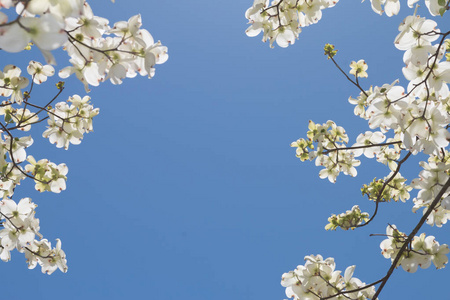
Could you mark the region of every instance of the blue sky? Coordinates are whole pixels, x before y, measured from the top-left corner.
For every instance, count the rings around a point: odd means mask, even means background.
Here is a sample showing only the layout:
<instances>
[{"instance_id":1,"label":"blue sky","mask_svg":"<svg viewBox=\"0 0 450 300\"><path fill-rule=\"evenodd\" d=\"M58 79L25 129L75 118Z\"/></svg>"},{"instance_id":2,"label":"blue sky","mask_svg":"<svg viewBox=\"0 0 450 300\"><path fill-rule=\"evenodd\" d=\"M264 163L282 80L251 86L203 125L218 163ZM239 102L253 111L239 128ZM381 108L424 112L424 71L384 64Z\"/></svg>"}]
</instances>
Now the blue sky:
<instances>
[{"instance_id":1,"label":"blue sky","mask_svg":"<svg viewBox=\"0 0 450 300\"><path fill-rule=\"evenodd\" d=\"M281 275L302 263L304 255L317 254L335 258L338 269L343 270L350 265L356 265L355 276L368 283L382 278L391 263L381 256L379 247L382 237L368 237L372 233L384 233L388 222L408 233L421 216L411 213L412 202L383 204L373 226L350 232L325 232L324 227L329 216L350 209L354 204L371 213L374 205L361 197L360 187L375 177L385 177L389 169L363 158L356 179L340 175L335 185L318 177L319 170L312 162L300 163L289 143L306 135L308 121L325 122L330 119L347 129L352 143L360 132L368 130L367 123L353 115L353 108L346 99L359 93L322 54L324 43L333 43L339 50L337 59L345 71L352 60L366 59L369 77L361 82L364 87L389 83L398 78L404 84L402 54L393 45L398 25L410 11L404 3L399 16L390 18L373 13L368 2L341 1L336 7L324 11L323 19L317 24L304 29L298 41L287 49L273 48L261 42L261 36L250 38L243 33L247 27L244 13L253 1L119 1L98 0L91 3L95 14L109 19L113 23L141 13L144 26L169 49L169 61L156 67L156 77L150 80L143 78L128 79L120 87L105 83L88 94L101 113L94 121L94 132L85 136L82 144L64 151L37 137L43 128L36 130L35 144L27 152L37 158L48 158L56 163L64 162L69 166L68 189L59 195L35 192L32 183L25 181L14 197L31 197L38 205L37 216L41 221L41 232L49 239L61 238L68 258L68 274L42 275L38 268L28 271L23 255L15 253L11 262L3 263L2 297L6 299L150 299L158 300L181 299L285 299L284 289L280 284ZM450 273L448 269L436 271L431 267L412 274L397 269L382 293L380 299L448 299L450 295L446 286ZM25 69L27 59L41 57L38 52L13 55L3 54L3 64L15 63ZM434 235L440 243L450 243L448 225L438 230L425 225L422 232ZM71 78L61 100L76 93L84 96L82 84ZM418 157L401 173L410 180L417 177L419 161L425 159ZM57 54L58 67L66 67L65 55ZM449 18L438 21L442 30L449 30ZM44 84L37 92L48 93ZM420 14L430 16L422 8Z\"/></svg>"}]
</instances>

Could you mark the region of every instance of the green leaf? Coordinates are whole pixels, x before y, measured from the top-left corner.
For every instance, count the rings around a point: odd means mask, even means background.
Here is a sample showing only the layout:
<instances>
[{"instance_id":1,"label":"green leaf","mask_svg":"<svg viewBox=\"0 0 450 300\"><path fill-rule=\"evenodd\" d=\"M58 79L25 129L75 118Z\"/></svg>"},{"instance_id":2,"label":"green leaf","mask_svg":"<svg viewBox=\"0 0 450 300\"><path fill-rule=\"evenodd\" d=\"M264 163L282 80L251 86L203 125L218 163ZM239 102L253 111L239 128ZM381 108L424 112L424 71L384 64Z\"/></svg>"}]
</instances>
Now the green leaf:
<instances>
[{"instance_id":1,"label":"green leaf","mask_svg":"<svg viewBox=\"0 0 450 300\"><path fill-rule=\"evenodd\" d=\"M6 123L10 123L11 119L12 119L11 115L9 111L6 111L5 117L5 121Z\"/></svg>"},{"instance_id":2,"label":"green leaf","mask_svg":"<svg viewBox=\"0 0 450 300\"><path fill-rule=\"evenodd\" d=\"M446 2L446 0L438 0L439 7L440 6L445 6Z\"/></svg>"},{"instance_id":3,"label":"green leaf","mask_svg":"<svg viewBox=\"0 0 450 300\"><path fill-rule=\"evenodd\" d=\"M446 10L446 8L444 7L440 9L439 11L441 18L443 16Z\"/></svg>"}]
</instances>

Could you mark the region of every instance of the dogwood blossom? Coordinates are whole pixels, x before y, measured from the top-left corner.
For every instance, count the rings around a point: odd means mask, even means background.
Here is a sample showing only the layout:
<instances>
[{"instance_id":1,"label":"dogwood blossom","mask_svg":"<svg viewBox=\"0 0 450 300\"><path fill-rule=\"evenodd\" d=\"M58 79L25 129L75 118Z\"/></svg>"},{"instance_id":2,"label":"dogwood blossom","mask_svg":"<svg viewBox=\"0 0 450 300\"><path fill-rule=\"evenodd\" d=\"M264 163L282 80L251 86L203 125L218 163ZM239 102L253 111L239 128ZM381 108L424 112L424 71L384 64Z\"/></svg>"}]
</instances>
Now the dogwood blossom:
<instances>
[{"instance_id":1,"label":"dogwood blossom","mask_svg":"<svg viewBox=\"0 0 450 300\"><path fill-rule=\"evenodd\" d=\"M356 77L360 77L365 78L363 77L368 77L368 75L366 71L368 68L367 64L366 63L364 60L360 60L357 62L353 61L350 65L351 68L350 73Z\"/></svg>"},{"instance_id":2,"label":"dogwood blossom","mask_svg":"<svg viewBox=\"0 0 450 300\"><path fill-rule=\"evenodd\" d=\"M31 129L31 125L37 122L39 119L38 115L36 113L32 113L30 110L20 108L10 113L11 118L15 123L18 130L24 131L28 131Z\"/></svg>"},{"instance_id":3,"label":"dogwood blossom","mask_svg":"<svg viewBox=\"0 0 450 300\"><path fill-rule=\"evenodd\" d=\"M27 68L28 74L32 75L33 77L33 82L40 84L46 81L48 77L53 76L55 72L54 68L50 65L45 65L44 67L41 63L34 61L30 61L29 65Z\"/></svg>"},{"instance_id":4,"label":"dogwood blossom","mask_svg":"<svg viewBox=\"0 0 450 300\"><path fill-rule=\"evenodd\" d=\"M346 269L344 276L340 275L341 271L335 271L336 266L333 258L328 258L324 260L321 255L311 255L305 257L306 264L300 265L294 270L282 275L281 285L286 288L286 296L295 300L306 299L316 299L328 297L335 295L341 295L342 299L350 297L353 299L371 299L375 292L374 286L364 288L365 284L357 278L352 277L356 266L351 266Z\"/></svg>"},{"instance_id":5,"label":"dogwood blossom","mask_svg":"<svg viewBox=\"0 0 450 300\"><path fill-rule=\"evenodd\" d=\"M386 138L384 134L380 132L373 132L367 131L363 134L361 134L357 137L356 142L352 147L357 149L352 150L356 158L357 157L363 154L368 158L372 158L381 151L381 146L374 146L383 143ZM360 148L356 148L360 146Z\"/></svg>"},{"instance_id":6,"label":"dogwood blossom","mask_svg":"<svg viewBox=\"0 0 450 300\"><path fill-rule=\"evenodd\" d=\"M21 74L21 69L13 65L8 65L4 67L2 76L0 78L0 96L6 97L10 97L8 101L15 102L21 104L23 100L23 94L22 89L28 86L29 82L28 78L20 76Z\"/></svg>"}]
</instances>

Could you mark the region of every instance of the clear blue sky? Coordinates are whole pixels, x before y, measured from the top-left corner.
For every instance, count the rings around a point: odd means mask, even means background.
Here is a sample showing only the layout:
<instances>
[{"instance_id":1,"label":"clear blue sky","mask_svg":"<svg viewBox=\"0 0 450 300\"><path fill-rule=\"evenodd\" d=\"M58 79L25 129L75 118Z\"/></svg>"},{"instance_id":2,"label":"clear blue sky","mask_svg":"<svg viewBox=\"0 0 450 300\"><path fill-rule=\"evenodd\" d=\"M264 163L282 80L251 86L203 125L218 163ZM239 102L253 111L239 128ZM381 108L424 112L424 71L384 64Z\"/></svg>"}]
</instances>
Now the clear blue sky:
<instances>
[{"instance_id":1,"label":"clear blue sky","mask_svg":"<svg viewBox=\"0 0 450 300\"><path fill-rule=\"evenodd\" d=\"M372 226L355 231L325 232L324 227L329 216L350 209L355 203L370 214L375 206L359 194L362 184L387 175L389 169L363 158L356 179L340 175L335 185L318 177L319 170L312 162L300 163L289 144L306 134L308 120L324 122L330 119L347 129L352 143L360 132L369 130L366 122L353 115L353 108L346 99L359 93L322 54L324 43L333 43L339 50L337 59L346 71L351 61L364 58L369 66L369 78L362 81L363 86L380 85L399 79L404 84L402 54L393 45L398 25L410 11L402 0L401 16L390 18L372 13L369 2L341 1L336 7L324 11L323 19L316 25L305 28L298 41L288 49L272 48L261 42L261 36L250 38L243 33L247 27L244 13L253 1L116 1L90 1L95 14L110 19L112 23L140 13L145 27L169 49L169 61L157 67L154 79L137 78L126 80L120 87L106 83L89 93L100 114L94 121L94 133L88 134L81 145L63 151L36 136L34 146L27 152L38 158L48 158L56 163L66 162L69 168L67 190L59 195L35 192L31 183L23 184L17 191L15 198L30 196L38 205L37 216L41 221L41 232L49 239L61 238L68 258L69 273L41 274L39 267L28 271L23 255L15 252L11 262L2 263L1 299L118 299L273 300L286 298L280 283L281 275L302 263L304 255L317 254L334 257L339 270L356 264L355 276L368 283L382 278L391 264L381 255L379 247L382 237L368 237L372 233L384 233L388 222L408 233L421 216L411 213L412 202L384 204ZM379 299L450 299L448 288L450 269L436 271L431 267L412 274L397 269ZM450 243L449 225L437 230L426 225L422 231L436 236L440 243ZM76 92L84 96L81 83L69 79L62 100ZM417 162L424 159L419 157L402 173L410 180L417 177ZM3 54L3 65L29 58L30 53L14 56ZM64 53L57 56L59 67L67 66ZM440 24L442 30L450 30L448 15ZM422 8L420 14L430 16ZM39 90L45 93L45 84Z\"/></svg>"}]
</instances>

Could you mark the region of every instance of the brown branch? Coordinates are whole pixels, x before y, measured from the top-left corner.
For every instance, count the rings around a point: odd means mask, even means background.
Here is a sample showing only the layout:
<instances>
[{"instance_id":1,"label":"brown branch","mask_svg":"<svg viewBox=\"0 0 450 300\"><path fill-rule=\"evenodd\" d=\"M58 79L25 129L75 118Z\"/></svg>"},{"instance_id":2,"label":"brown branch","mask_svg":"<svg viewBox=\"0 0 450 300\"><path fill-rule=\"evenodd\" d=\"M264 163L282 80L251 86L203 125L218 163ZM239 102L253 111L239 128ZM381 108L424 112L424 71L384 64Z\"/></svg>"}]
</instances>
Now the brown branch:
<instances>
[{"instance_id":1,"label":"brown branch","mask_svg":"<svg viewBox=\"0 0 450 300\"><path fill-rule=\"evenodd\" d=\"M333 57L329 55L328 54L328 58L330 58L332 60L335 65L348 80L353 84L367 97L368 97L368 95L364 89L360 86L359 82L356 82L351 79L342 69L337 63Z\"/></svg>"},{"instance_id":2,"label":"brown branch","mask_svg":"<svg viewBox=\"0 0 450 300\"><path fill-rule=\"evenodd\" d=\"M395 258L385 277L384 277L380 286L372 299L375 300L382 290L386 284L388 280L396 268L399 261L407 247L408 244L412 241L414 237L426 221L429 216L441 200L443 195L450 186L450 176L442 188L436 196L432 203L430 204L428 209L422 217L419 222L409 235L398 253Z\"/></svg>"},{"instance_id":3,"label":"brown branch","mask_svg":"<svg viewBox=\"0 0 450 300\"><path fill-rule=\"evenodd\" d=\"M380 191L376 200L375 201L375 206L376 204L375 210L372 216L368 221L363 224L358 225L355 227L363 227L369 224L375 217L377 215L379 204L382 198L383 194L384 191L386 187L394 178L399 172L402 164L413 154L411 152L407 152L409 153L399 162L395 171L394 172L389 179L385 181Z\"/></svg>"},{"instance_id":4,"label":"brown branch","mask_svg":"<svg viewBox=\"0 0 450 300\"><path fill-rule=\"evenodd\" d=\"M321 153L325 155L332 152L343 150L361 149L365 148L376 147L390 145L399 144L403 143L400 141L396 141L394 142L382 143L378 144L364 145L360 146L356 146L340 148L329 149L323 148L327 151Z\"/></svg>"}]
</instances>

